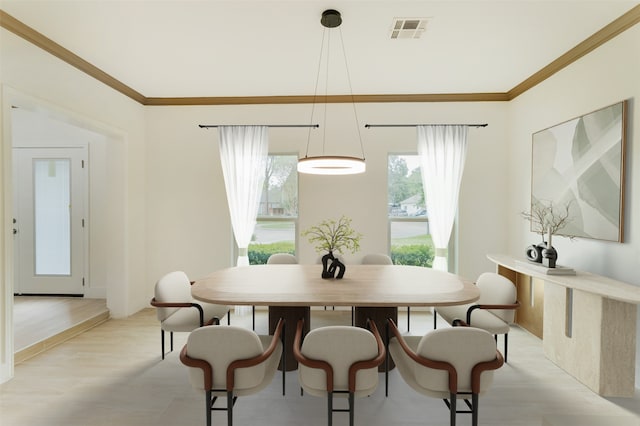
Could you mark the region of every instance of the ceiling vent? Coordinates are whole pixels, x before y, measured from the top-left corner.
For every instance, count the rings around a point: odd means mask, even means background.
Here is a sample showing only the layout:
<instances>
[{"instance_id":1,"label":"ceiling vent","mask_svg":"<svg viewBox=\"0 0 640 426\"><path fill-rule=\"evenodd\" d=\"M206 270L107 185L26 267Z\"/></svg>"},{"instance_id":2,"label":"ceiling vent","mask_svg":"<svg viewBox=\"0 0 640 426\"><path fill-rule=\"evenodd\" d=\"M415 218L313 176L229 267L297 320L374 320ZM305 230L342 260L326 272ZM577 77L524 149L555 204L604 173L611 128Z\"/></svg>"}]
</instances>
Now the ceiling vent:
<instances>
[{"instance_id":1,"label":"ceiling vent","mask_svg":"<svg viewBox=\"0 0 640 426\"><path fill-rule=\"evenodd\" d=\"M390 35L390 39L419 39L426 30L427 18L394 18L391 28Z\"/></svg>"}]
</instances>

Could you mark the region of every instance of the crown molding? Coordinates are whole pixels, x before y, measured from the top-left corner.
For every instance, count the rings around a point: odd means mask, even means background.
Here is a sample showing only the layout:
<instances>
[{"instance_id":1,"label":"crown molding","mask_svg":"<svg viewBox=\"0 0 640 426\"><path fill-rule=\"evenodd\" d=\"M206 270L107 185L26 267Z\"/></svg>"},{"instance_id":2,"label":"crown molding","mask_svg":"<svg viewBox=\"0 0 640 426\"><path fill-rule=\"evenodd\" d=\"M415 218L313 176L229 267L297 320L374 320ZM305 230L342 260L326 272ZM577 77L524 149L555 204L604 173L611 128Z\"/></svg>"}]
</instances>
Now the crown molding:
<instances>
[{"instance_id":1,"label":"crown molding","mask_svg":"<svg viewBox=\"0 0 640 426\"><path fill-rule=\"evenodd\" d=\"M561 70L607 42L626 30L632 27L640 22L640 4L633 8L583 41L513 88L507 93L510 101L550 77Z\"/></svg>"},{"instance_id":2,"label":"crown molding","mask_svg":"<svg viewBox=\"0 0 640 426\"><path fill-rule=\"evenodd\" d=\"M144 105L146 102L146 97L108 74L52 40L8 14L0 8L0 26L67 63L117 91Z\"/></svg>"},{"instance_id":3,"label":"crown molding","mask_svg":"<svg viewBox=\"0 0 640 426\"><path fill-rule=\"evenodd\" d=\"M484 102L509 101L507 93L447 93L443 94L385 94L353 95L332 95L314 96L310 95L294 96L259 96L237 97L199 97L147 98L146 105L153 106L186 106L209 105L236 105L259 104L298 104L329 103L401 103L424 102Z\"/></svg>"},{"instance_id":4,"label":"crown molding","mask_svg":"<svg viewBox=\"0 0 640 426\"><path fill-rule=\"evenodd\" d=\"M311 95L289 96L204 97L147 97L121 82L45 36L0 9L0 26L60 59L126 96L145 106L187 106L210 105L284 104L333 103L392 103L429 102L499 102L512 100L633 26L640 22L640 5L637 5L621 16L507 92L422 94L372 94L315 96Z\"/></svg>"}]
</instances>

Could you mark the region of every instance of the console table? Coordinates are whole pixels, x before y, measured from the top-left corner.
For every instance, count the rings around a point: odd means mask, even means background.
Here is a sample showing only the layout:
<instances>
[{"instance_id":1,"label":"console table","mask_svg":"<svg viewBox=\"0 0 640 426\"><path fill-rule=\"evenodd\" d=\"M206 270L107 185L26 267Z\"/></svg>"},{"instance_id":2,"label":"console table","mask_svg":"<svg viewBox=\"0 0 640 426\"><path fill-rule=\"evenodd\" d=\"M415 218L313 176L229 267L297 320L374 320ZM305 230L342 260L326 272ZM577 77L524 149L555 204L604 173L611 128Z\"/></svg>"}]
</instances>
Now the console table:
<instances>
[{"instance_id":1,"label":"console table","mask_svg":"<svg viewBox=\"0 0 640 426\"><path fill-rule=\"evenodd\" d=\"M549 275L533 266L528 266L525 260L506 255L488 254L487 258L496 264L498 273L510 279L516 286L521 307L517 310L516 323L542 339L545 356L598 394L609 397L630 397L634 395L635 381L635 366L637 306L640 302L640 287L586 272L576 271L576 275Z\"/></svg>"}]
</instances>

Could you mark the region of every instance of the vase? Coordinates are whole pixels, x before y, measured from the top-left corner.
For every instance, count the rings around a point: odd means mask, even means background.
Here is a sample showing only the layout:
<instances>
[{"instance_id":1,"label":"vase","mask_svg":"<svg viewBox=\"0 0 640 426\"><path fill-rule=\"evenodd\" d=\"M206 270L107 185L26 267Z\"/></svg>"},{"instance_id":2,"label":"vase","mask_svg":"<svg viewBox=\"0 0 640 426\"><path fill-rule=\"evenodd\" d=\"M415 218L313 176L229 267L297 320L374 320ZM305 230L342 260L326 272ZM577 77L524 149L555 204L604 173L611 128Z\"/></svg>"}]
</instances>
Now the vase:
<instances>
[{"instance_id":1,"label":"vase","mask_svg":"<svg viewBox=\"0 0 640 426\"><path fill-rule=\"evenodd\" d=\"M557 256L557 251L552 247L547 247L549 248L545 248L542 252L542 264L547 267L550 268L555 268L556 266L556 262L558 255Z\"/></svg>"},{"instance_id":2,"label":"vase","mask_svg":"<svg viewBox=\"0 0 640 426\"><path fill-rule=\"evenodd\" d=\"M548 241L545 248L542 251L542 264L549 268L556 268L556 261L558 256L557 251L553 248L552 243L552 235L549 231L548 237Z\"/></svg>"},{"instance_id":3,"label":"vase","mask_svg":"<svg viewBox=\"0 0 640 426\"><path fill-rule=\"evenodd\" d=\"M526 257L529 261L538 263L542 263L543 259L543 250L547 248L547 243L543 240L540 244L533 244L527 247L525 251Z\"/></svg>"},{"instance_id":4,"label":"vase","mask_svg":"<svg viewBox=\"0 0 640 426\"><path fill-rule=\"evenodd\" d=\"M546 245L543 241L543 243L537 245L533 244L526 248L526 257L529 261L538 263L542 263L542 251L545 247L546 249Z\"/></svg>"},{"instance_id":5,"label":"vase","mask_svg":"<svg viewBox=\"0 0 640 426\"><path fill-rule=\"evenodd\" d=\"M321 277L325 279L333 278L335 271L334 269L334 273L330 272L331 263L329 263L336 259L333 255L331 251L328 252L328 253L323 256L322 257L322 261L323 269Z\"/></svg>"},{"instance_id":6,"label":"vase","mask_svg":"<svg viewBox=\"0 0 640 426\"><path fill-rule=\"evenodd\" d=\"M346 270L346 266L337 258L333 256L331 250L329 253L325 254L322 258L323 269L321 277L324 279L334 278L338 279L342 279Z\"/></svg>"}]
</instances>

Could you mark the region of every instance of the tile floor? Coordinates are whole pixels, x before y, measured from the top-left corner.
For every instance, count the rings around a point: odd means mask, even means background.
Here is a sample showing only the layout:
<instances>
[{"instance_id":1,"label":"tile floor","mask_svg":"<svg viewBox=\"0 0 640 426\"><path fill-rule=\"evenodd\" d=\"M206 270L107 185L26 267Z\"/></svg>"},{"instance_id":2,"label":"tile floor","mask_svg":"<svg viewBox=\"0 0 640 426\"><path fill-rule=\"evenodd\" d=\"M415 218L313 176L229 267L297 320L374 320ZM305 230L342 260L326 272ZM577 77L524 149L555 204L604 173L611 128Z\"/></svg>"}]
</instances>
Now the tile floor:
<instances>
[{"instance_id":1,"label":"tile floor","mask_svg":"<svg viewBox=\"0 0 640 426\"><path fill-rule=\"evenodd\" d=\"M153 309L146 309L126 319L113 319L17 366L13 380L0 385L0 426L147 425L204 425L204 397L190 387L185 368L178 359L178 354L187 337L186 333L176 334L174 351L161 361L159 328ZM633 398L602 398L545 359L540 340L515 326L510 335L509 363L497 371L493 387L480 398L480 425L500 426L640 426L640 392ZM234 411L236 425L286 426L291 425L326 425L325 400L307 395L301 397L295 371L286 376L287 396L281 396L281 376L277 375L269 387L257 395L239 398ZM448 425L448 411L443 402L419 395L406 385L394 369L390 375L390 396L385 399L383 375L378 389L371 397L356 400L355 425L379 426ZM350 323L350 311L320 311L312 310L312 327L337 323ZM433 319L429 312L411 312L412 334L423 334L432 328ZM264 333L267 327L266 312L258 312L257 331ZM251 316L234 316L231 324L250 326ZM226 424L225 413L213 412L213 425ZM347 414L336 413L333 425L348 425ZM471 425L470 415L458 414L458 425ZM406 317L399 316L399 325L406 324ZM441 319L438 326L445 326Z\"/></svg>"}]
</instances>

